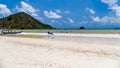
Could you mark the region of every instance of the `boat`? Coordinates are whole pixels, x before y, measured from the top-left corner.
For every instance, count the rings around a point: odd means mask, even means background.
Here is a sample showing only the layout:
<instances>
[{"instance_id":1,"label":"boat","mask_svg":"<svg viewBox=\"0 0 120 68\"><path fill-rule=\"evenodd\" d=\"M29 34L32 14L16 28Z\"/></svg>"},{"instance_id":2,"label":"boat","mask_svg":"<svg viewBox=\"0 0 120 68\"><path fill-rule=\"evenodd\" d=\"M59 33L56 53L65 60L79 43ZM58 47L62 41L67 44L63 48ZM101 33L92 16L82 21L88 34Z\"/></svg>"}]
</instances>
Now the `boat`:
<instances>
[{"instance_id":1,"label":"boat","mask_svg":"<svg viewBox=\"0 0 120 68\"><path fill-rule=\"evenodd\" d=\"M5 30L0 30L0 34L18 34L23 32L21 31L16 31L5 29L7 30L3 29Z\"/></svg>"}]
</instances>

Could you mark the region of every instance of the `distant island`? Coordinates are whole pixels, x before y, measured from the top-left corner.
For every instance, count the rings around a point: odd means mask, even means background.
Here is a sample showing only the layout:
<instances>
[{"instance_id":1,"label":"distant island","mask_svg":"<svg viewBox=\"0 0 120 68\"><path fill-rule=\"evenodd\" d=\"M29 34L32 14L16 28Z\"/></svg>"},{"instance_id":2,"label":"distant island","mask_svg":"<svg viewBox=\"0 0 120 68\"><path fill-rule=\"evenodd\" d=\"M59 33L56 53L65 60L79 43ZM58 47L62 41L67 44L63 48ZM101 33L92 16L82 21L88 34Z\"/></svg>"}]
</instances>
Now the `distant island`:
<instances>
[{"instance_id":1,"label":"distant island","mask_svg":"<svg viewBox=\"0 0 120 68\"><path fill-rule=\"evenodd\" d=\"M83 26L81 26L80 29L81 30L85 29L85 27Z\"/></svg>"},{"instance_id":2,"label":"distant island","mask_svg":"<svg viewBox=\"0 0 120 68\"><path fill-rule=\"evenodd\" d=\"M1 18L0 21L0 28L9 29L53 29L53 27L47 24L43 24L42 22L35 19L33 17L28 14L24 12L21 12L14 14L7 17Z\"/></svg>"}]
</instances>

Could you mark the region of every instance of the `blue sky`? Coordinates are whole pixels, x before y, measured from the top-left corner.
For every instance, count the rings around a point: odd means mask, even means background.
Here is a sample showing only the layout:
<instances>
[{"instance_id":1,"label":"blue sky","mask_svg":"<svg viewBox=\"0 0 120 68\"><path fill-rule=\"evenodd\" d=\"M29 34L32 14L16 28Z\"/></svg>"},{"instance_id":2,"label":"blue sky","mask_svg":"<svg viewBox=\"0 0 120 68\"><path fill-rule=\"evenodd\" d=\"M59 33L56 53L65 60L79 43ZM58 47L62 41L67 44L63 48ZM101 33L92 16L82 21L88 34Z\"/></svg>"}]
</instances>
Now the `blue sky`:
<instances>
[{"instance_id":1,"label":"blue sky","mask_svg":"<svg viewBox=\"0 0 120 68\"><path fill-rule=\"evenodd\" d=\"M80 26L84 26L86 28L115 28L120 27L120 2L117 0L74 0L76 1L72 0L13 0L0 0L0 18L3 17L8 16L15 13L20 12L25 12L29 14L35 18L43 22L43 23L51 25L56 28L79 28Z\"/></svg>"}]
</instances>

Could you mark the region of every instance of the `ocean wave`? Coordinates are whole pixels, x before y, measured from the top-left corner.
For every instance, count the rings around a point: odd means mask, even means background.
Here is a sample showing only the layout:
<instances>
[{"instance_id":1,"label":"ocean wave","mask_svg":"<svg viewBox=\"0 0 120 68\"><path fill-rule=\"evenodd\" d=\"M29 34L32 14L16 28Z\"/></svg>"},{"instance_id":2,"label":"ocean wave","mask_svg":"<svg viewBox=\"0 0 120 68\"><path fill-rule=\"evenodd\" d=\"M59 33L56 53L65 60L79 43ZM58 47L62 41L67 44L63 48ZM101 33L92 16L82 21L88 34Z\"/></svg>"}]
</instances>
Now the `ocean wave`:
<instances>
[{"instance_id":1,"label":"ocean wave","mask_svg":"<svg viewBox=\"0 0 120 68\"><path fill-rule=\"evenodd\" d=\"M120 38L120 34L87 34L83 33L85 34L81 33L54 33L55 36L73 36L86 37L99 37L112 38ZM23 33L21 34L25 34L28 35L26 34L31 35L49 35L46 33Z\"/></svg>"}]
</instances>

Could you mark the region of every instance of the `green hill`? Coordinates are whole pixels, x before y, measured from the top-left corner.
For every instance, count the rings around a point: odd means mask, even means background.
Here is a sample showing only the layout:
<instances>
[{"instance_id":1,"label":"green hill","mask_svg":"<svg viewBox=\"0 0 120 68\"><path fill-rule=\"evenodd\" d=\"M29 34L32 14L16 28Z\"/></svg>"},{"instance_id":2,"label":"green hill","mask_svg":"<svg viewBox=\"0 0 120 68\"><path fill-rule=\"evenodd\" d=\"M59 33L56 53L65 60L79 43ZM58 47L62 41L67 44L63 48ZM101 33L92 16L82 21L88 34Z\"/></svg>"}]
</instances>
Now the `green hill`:
<instances>
[{"instance_id":1,"label":"green hill","mask_svg":"<svg viewBox=\"0 0 120 68\"><path fill-rule=\"evenodd\" d=\"M0 28L9 29L52 29L54 28L49 25L45 24L44 24L41 22L35 19L31 16L26 13L22 12L20 12L15 14L14 14L7 17L1 18L0 21Z\"/></svg>"}]
</instances>

